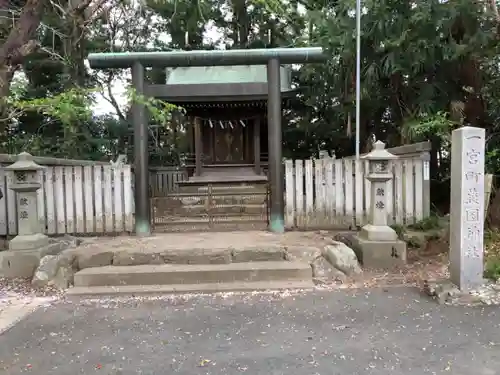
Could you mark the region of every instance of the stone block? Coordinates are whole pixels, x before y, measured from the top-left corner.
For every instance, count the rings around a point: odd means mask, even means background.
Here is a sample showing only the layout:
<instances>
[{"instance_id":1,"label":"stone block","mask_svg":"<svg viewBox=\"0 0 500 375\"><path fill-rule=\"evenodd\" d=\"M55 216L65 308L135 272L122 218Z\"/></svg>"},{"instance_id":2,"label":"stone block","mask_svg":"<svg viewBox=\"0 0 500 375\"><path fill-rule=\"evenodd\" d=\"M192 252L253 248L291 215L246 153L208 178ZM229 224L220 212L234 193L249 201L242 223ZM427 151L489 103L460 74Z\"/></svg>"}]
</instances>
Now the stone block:
<instances>
[{"instance_id":1,"label":"stone block","mask_svg":"<svg viewBox=\"0 0 500 375\"><path fill-rule=\"evenodd\" d=\"M19 235L10 240L9 245L9 250L33 250L41 248L49 245L49 238L43 234L37 233L38 234L24 235Z\"/></svg>"},{"instance_id":2,"label":"stone block","mask_svg":"<svg viewBox=\"0 0 500 375\"><path fill-rule=\"evenodd\" d=\"M39 265L41 259L46 256L59 254L64 248L64 244L58 243L53 243L37 249L29 250L9 250L0 252L0 277L11 278L31 278Z\"/></svg>"},{"instance_id":3,"label":"stone block","mask_svg":"<svg viewBox=\"0 0 500 375\"><path fill-rule=\"evenodd\" d=\"M379 226L368 224L363 226L360 232L359 236L367 240L372 241L396 241L398 238L397 233L391 228L387 226Z\"/></svg>"},{"instance_id":4,"label":"stone block","mask_svg":"<svg viewBox=\"0 0 500 375\"><path fill-rule=\"evenodd\" d=\"M38 287L42 287L48 285L54 285L61 289L67 289L73 282L73 275L77 266L75 254L69 251L65 251L56 255L48 255L41 258L39 265L34 274L32 280L32 284ZM68 244L63 242L64 246Z\"/></svg>"},{"instance_id":5,"label":"stone block","mask_svg":"<svg viewBox=\"0 0 500 375\"><path fill-rule=\"evenodd\" d=\"M58 255L58 263L59 267L64 267L77 268L78 264L77 262L78 260L75 252L69 251L71 250L67 250L62 252Z\"/></svg>"},{"instance_id":6,"label":"stone block","mask_svg":"<svg viewBox=\"0 0 500 375\"><path fill-rule=\"evenodd\" d=\"M245 262L268 261L276 261L285 260L285 250L278 246L276 247L270 247L262 248L258 247L254 248L232 249L232 260L234 263Z\"/></svg>"},{"instance_id":7,"label":"stone block","mask_svg":"<svg viewBox=\"0 0 500 375\"><path fill-rule=\"evenodd\" d=\"M83 241L80 238L69 235L65 234L60 241L64 242L67 244L67 248L77 247L81 245Z\"/></svg>"},{"instance_id":8,"label":"stone block","mask_svg":"<svg viewBox=\"0 0 500 375\"><path fill-rule=\"evenodd\" d=\"M285 246L285 260L290 261L294 261L298 260L305 261L310 263L316 259L321 255L321 249L317 247L299 246Z\"/></svg>"},{"instance_id":9,"label":"stone block","mask_svg":"<svg viewBox=\"0 0 500 375\"><path fill-rule=\"evenodd\" d=\"M56 242L58 243L53 243L38 249L40 255L40 259L48 255L57 255L67 248L67 245L63 242Z\"/></svg>"},{"instance_id":10,"label":"stone block","mask_svg":"<svg viewBox=\"0 0 500 375\"><path fill-rule=\"evenodd\" d=\"M330 263L334 267L340 270L344 273L348 275L356 275L362 273L361 269L358 262L358 258L355 252L350 248L343 243L339 242L333 243L332 241L332 245L328 245L324 247L323 251L323 255Z\"/></svg>"},{"instance_id":11,"label":"stone block","mask_svg":"<svg viewBox=\"0 0 500 375\"><path fill-rule=\"evenodd\" d=\"M344 243L347 246L351 248L353 247L353 236L357 235L356 234L356 232L345 232L343 233L338 233L334 235L333 239L338 242Z\"/></svg>"},{"instance_id":12,"label":"stone block","mask_svg":"<svg viewBox=\"0 0 500 375\"><path fill-rule=\"evenodd\" d=\"M82 253L78 255L78 259L77 263L78 265L78 269L83 269L87 268L107 266L112 264L114 253L111 251L104 251L100 252L96 252Z\"/></svg>"},{"instance_id":13,"label":"stone block","mask_svg":"<svg viewBox=\"0 0 500 375\"><path fill-rule=\"evenodd\" d=\"M459 293L458 288L451 281L447 280L432 281L430 280L424 280L424 285L423 289L426 294L430 296L435 298L440 304L444 304L448 301L450 297Z\"/></svg>"},{"instance_id":14,"label":"stone block","mask_svg":"<svg viewBox=\"0 0 500 375\"><path fill-rule=\"evenodd\" d=\"M0 277L11 278L31 278L39 264L40 258L39 250L15 250L13 251L9 250L0 252Z\"/></svg>"},{"instance_id":15,"label":"stone block","mask_svg":"<svg viewBox=\"0 0 500 375\"><path fill-rule=\"evenodd\" d=\"M57 272L59 267L58 262L58 256L54 255L47 255L40 259L40 262L33 276L32 283L35 286L39 287L47 285L55 276Z\"/></svg>"},{"instance_id":16,"label":"stone block","mask_svg":"<svg viewBox=\"0 0 500 375\"><path fill-rule=\"evenodd\" d=\"M197 264L199 265L204 264L227 264L231 263L231 249L192 249L188 250L182 249L184 250L170 250L162 252L161 256L166 264Z\"/></svg>"},{"instance_id":17,"label":"stone block","mask_svg":"<svg viewBox=\"0 0 500 375\"><path fill-rule=\"evenodd\" d=\"M323 256L319 256L311 262L312 271L313 275L313 282L317 285L325 284L329 284L337 282L344 283L347 281L347 276L341 271L332 266Z\"/></svg>"},{"instance_id":18,"label":"stone block","mask_svg":"<svg viewBox=\"0 0 500 375\"><path fill-rule=\"evenodd\" d=\"M388 269L398 266L405 265L407 261L407 254L406 243L400 240L388 241L373 241L357 236L353 236L353 249L362 265L369 268Z\"/></svg>"},{"instance_id":19,"label":"stone block","mask_svg":"<svg viewBox=\"0 0 500 375\"><path fill-rule=\"evenodd\" d=\"M74 284L74 275L75 271L73 268L65 266L60 266L57 271L55 277L51 280L51 284L55 285L57 288L62 289L66 289L70 287L70 286Z\"/></svg>"},{"instance_id":20,"label":"stone block","mask_svg":"<svg viewBox=\"0 0 500 375\"><path fill-rule=\"evenodd\" d=\"M158 264L164 264L164 259L160 254L156 253L135 252L125 251L119 251L114 253L112 265L117 266L128 266L135 265Z\"/></svg>"},{"instance_id":21,"label":"stone block","mask_svg":"<svg viewBox=\"0 0 500 375\"><path fill-rule=\"evenodd\" d=\"M75 286L113 286L136 285L168 285L216 283L251 282L294 281L311 281L312 272L310 266L303 262L280 262L254 262L223 264L203 264L193 265L167 264L152 266L148 265L117 267L111 266L85 269L76 273L74 278Z\"/></svg>"}]
</instances>

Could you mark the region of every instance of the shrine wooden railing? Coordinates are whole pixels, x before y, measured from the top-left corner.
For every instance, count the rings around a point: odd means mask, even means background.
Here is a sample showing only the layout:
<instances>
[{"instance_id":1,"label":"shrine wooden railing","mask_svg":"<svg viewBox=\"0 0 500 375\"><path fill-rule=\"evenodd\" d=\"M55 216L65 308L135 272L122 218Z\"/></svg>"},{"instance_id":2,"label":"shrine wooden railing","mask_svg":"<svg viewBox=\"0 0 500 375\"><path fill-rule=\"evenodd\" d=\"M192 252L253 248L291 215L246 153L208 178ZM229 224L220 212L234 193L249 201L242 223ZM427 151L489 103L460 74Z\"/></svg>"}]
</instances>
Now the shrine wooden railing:
<instances>
[{"instance_id":1,"label":"shrine wooden railing","mask_svg":"<svg viewBox=\"0 0 500 375\"><path fill-rule=\"evenodd\" d=\"M163 195L169 193L178 191L178 182L187 181L188 175L186 168L182 167L174 166L166 166L162 167L149 167L150 175L151 196Z\"/></svg>"}]
</instances>

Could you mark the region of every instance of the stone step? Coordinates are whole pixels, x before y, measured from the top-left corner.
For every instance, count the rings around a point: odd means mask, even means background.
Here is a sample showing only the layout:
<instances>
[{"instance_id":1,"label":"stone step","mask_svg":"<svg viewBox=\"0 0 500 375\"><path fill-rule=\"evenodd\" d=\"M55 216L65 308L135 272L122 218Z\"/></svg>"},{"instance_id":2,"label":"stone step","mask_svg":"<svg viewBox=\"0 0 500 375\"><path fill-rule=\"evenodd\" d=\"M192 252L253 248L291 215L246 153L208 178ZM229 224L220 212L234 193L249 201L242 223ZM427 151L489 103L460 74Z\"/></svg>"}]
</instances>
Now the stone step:
<instances>
[{"instance_id":1,"label":"stone step","mask_svg":"<svg viewBox=\"0 0 500 375\"><path fill-rule=\"evenodd\" d=\"M246 282L296 281L307 281L312 280L312 271L310 265L304 262L276 261L268 261L264 262L252 262L204 265L175 265L171 264L126 266L108 266L83 269L74 275L74 287L116 286L131 285L165 285Z\"/></svg>"},{"instance_id":2,"label":"stone step","mask_svg":"<svg viewBox=\"0 0 500 375\"><path fill-rule=\"evenodd\" d=\"M101 297L108 296L135 296L173 294L202 293L236 292L253 291L274 291L294 289L312 289L314 286L312 280L301 280L297 281L291 281L239 282L217 283L184 284L166 285L142 285L108 286L74 287L66 291L66 296L70 297L84 298L97 296Z\"/></svg>"}]
</instances>

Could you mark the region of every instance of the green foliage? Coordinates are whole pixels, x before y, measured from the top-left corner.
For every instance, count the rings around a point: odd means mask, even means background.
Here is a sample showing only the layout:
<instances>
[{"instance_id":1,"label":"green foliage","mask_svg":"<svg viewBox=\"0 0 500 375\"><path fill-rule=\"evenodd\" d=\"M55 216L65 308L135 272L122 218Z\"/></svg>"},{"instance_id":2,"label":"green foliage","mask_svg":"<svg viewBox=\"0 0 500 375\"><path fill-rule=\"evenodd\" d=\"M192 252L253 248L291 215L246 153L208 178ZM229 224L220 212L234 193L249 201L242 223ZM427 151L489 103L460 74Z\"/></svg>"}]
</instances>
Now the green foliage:
<instances>
[{"instance_id":1,"label":"green foliage","mask_svg":"<svg viewBox=\"0 0 500 375\"><path fill-rule=\"evenodd\" d=\"M488 261L487 260L485 267L484 273L484 277L490 279L495 280L495 281L500 279L500 259L492 259Z\"/></svg>"},{"instance_id":2,"label":"green foliage","mask_svg":"<svg viewBox=\"0 0 500 375\"><path fill-rule=\"evenodd\" d=\"M422 244L422 242L418 239L415 237L410 236L409 238L406 238L406 243L408 248L413 249L417 249L421 248Z\"/></svg>"},{"instance_id":3,"label":"green foliage","mask_svg":"<svg viewBox=\"0 0 500 375\"><path fill-rule=\"evenodd\" d=\"M131 150L130 105L134 100L144 104L150 114L152 159L162 163L178 160L186 143L186 134L182 127L174 128L171 112L180 109L159 100L145 98L129 90L125 108L111 95L106 96L115 112L101 116L91 113L93 87L98 86L110 94L118 78L127 81L122 70L92 72L85 68L84 60L87 52L120 51L162 51L166 50L321 45L330 57L326 64L307 64L296 68L292 79L299 93L285 113L283 140L285 157L306 159L322 150L334 151L338 158L354 153L355 109L355 67L356 57L354 0L337 0L329 2L314 0L280 2L276 0L229 1L225 0L176 1L172 2L151 0L137 3L111 1L107 11L83 22L78 12L61 15L58 7L47 7L39 34L40 49L26 59L22 68L27 81L13 84L9 99L10 121L14 129L0 140L0 144L10 151L29 147L38 153L73 157L103 159ZM500 65L497 23L495 16L483 3L460 0L449 2L434 0L416 3L393 0L367 0L363 2L361 53L362 61L360 131L363 151L365 141L373 135L392 146L429 139L434 147L433 156L439 159L440 173L431 170L431 178L445 180L448 176L450 131L465 124L486 127L488 140L487 169L492 173L500 173ZM164 81L164 69L148 70L148 78L156 84Z\"/></svg>"},{"instance_id":4,"label":"green foliage","mask_svg":"<svg viewBox=\"0 0 500 375\"><path fill-rule=\"evenodd\" d=\"M431 135L436 136L444 140L449 140L453 127L458 126L453 121L449 120L449 114L439 110L436 114L425 114L407 120L403 123L402 132L410 139L416 141L420 141L428 139Z\"/></svg>"},{"instance_id":5,"label":"green foliage","mask_svg":"<svg viewBox=\"0 0 500 375\"><path fill-rule=\"evenodd\" d=\"M485 159L485 169L487 173L496 174L500 171L500 147L497 147L493 149L486 152Z\"/></svg>"},{"instance_id":6,"label":"green foliage","mask_svg":"<svg viewBox=\"0 0 500 375\"><path fill-rule=\"evenodd\" d=\"M394 224L390 226L396 233L399 239L401 240L405 239L403 238L406 231L405 226L397 224Z\"/></svg>"},{"instance_id":7,"label":"green foliage","mask_svg":"<svg viewBox=\"0 0 500 375\"><path fill-rule=\"evenodd\" d=\"M73 123L81 121L87 121L92 117L91 105L93 104L92 91L82 89L74 88L56 95L40 98L24 100L15 98L8 99L8 103L13 110L19 115L26 112L34 111L44 115L50 118L57 119L67 126L72 126Z\"/></svg>"},{"instance_id":8,"label":"green foliage","mask_svg":"<svg viewBox=\"0 0 500 375\"><path fill-rule=\"evenodd\" d=\"M500 232L497 230L486 230L484 236L484 243L485 251L484 256L485 260L485 264L484 277L491 279L496 280L500 279Z\"/></svg>"},{"instance_id":9,"label":"green foliage","mask_svg":"<svg viewBox=\"0 0 500 375\"><path fill-rule=\"evenodd\" d=\"M441 221L440 217L434 214L431 214L430 216L419 221L414 224L408 226L409 230L410 229L421 231L428 231L441 228Z\"/></svg>"},{"instance_id":10,"label":"green foliage","mask_svg":"<svg viewBox=\"0 0 500 375\"><path fill-rule=\"evenodd\" d=\"M467 113L468 103L477 93L477 88L484 72L470 71L481 67L478 63L491 56L496 37L493 14L488 14L481 4L460 0L452 3L435 0L415 3L392 0L370 0L363 3L366 10L362 15L361 76L362 92L361 131L363 140L371 134L395 145L421 139L429 139L429 134L447 137L451 129L465 122L474 124L486 120L485 113ZM310 14L314 25L314 39L323 45L332 57L330 63L323 67L306 67L307 75L303 76L315 89L310 92L309 99L321 111L332 106L332 98L338 98L337 111L353 114L356 51L355 33L345 30L355 30L354 2L350 0L339 0L323 6ZM488 65L488 74L498 75L498 65ZM497 89L491 96L499 97Z\"/></svg>"},{"instance_id":11,"label":"green foliage","mask_svg":"<svg viewBox=\"0 0 500 375\"><path fill-rule=\"evenodd\" d=\"M137 94L134 88L128 88L127 93L128 103L138 103L144 106L153 121L162 126L167 126L171 122L172 118L172 111L179 111L184 112L184 110L177 106L155 98L147 98L141 94Z\"/></svg>"}]
</instances>

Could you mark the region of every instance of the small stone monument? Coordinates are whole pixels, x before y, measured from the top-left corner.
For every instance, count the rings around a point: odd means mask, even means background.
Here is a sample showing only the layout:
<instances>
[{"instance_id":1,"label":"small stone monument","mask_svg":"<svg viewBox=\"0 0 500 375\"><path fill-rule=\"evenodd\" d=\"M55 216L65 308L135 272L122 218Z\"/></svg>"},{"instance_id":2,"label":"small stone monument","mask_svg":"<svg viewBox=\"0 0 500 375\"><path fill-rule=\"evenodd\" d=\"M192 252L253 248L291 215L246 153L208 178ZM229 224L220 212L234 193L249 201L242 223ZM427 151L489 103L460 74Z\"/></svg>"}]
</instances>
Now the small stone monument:
<instances>
[{"instance_id":1,"label":"small stone monument","mask_svg":"<svg viewBox=\"0 0 500 375\"><path fill-rule=\"evenodd\" d=\"M368 174L366 178L371 182L371 192L369 223L363 227L358 235L353 237L353 249L356 253L360 261L365 267L382 268L390 268L394 266L406 263L406 243L398 239L397 233L392 228L388 226L387 197L387 183L393 178L390 167L390 161L397 158L385 149L385 143L378 141L374 143L372 152L362 158L368 160L369 168Z\"/></svg>"},{"instance_id":2,"label":"small stone monument","mask_svg":"<svg viewBox=\"0 0 500 375\"><path fill-rule=\"evenodd\" d=\"M50 239L43 233L43 228L39 218L38 212L37 191L41 186L38 178L40 173L45 167L36 164L30 154L24 152L19 154L16 162L5 169L13 173L13 184L7 186L16 193L18 224L18 235L9 242L9 250L0 252L0 277L11 278L32 277L42 258L47 255L55 255L73 245L70 241Z\"/></svg>"},{"instance_id":3,"label":"small stone monument","mask_svg":"<svg viewBox=\"0 0 500 375\"><path fill-rule=\"evenodd\" d=\"M450 241L450 279L460 290L467 291L483 284L484 220L484 197L485 187L484 183L485 147L485 129L470 127L463 127L452 131L451 170Z\"/></svg>"},{"instance_id":4,"label":"small stone monument","mask_svg":"<svg viewBox=\"0 0 500 375\"><path fill-rule=\"evenodd\" d=\"M14 184L9 187L16 193L18 222L18 235L9 242L9 250L31 250L40 248L49 245L48 237L42 233L38 214L37 191L41 186L38 180L38 172L46 167L37 164L33 161L33 157L28 153L24 152L18 155L17 161L4 169L14 172Z\"/></svg>"}]
</instances>

